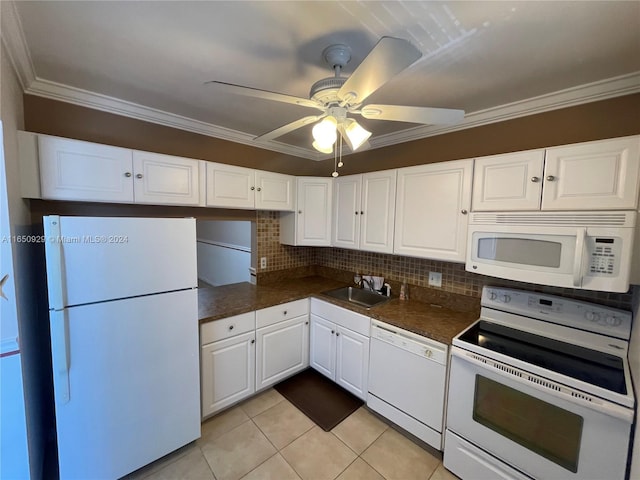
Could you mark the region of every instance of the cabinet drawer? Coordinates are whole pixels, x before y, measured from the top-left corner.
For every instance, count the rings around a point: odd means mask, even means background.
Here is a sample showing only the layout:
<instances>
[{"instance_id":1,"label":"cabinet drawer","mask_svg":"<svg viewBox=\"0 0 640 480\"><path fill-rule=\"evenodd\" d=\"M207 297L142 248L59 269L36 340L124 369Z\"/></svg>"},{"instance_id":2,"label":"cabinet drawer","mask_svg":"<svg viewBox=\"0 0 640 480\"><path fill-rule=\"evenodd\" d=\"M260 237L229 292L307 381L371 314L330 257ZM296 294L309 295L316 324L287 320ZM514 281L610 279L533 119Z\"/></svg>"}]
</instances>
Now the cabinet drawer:
<instances>
[{"instance_id":1,"label":"cabinet drawer","mask_svg":"<svg viewBox=\"0 0 640 480\"><path fill-rule=\"evenodd\" d=\"M201 325L201 346L211 342L232 337L255 329L255 312L249 312L242 314L217 320Z\"/></svg>"},{"instance_id":2,"label":"cabinet drawer","mask_svg":"<svg viewBox=\"0 0 640 480\"><path fill-rule=\"evenodd\" d=\"M300 316L309 314L309 299L303 299L282 304L256 311L256 328L260 328L271 325L286 320Z\"/></svg>"},{"instance_id":3,"label":"cabinet drawer","mask_svg":"<svg viewBox=\"0 0 640 480\"><path fill-rule=\"evenodd\" d=\"M370 337L370 318L366 316L318 299L312 297L311 302L311 312L314 314L341 326L361 334L367 337Z\"/></svg>"}]
</instances>

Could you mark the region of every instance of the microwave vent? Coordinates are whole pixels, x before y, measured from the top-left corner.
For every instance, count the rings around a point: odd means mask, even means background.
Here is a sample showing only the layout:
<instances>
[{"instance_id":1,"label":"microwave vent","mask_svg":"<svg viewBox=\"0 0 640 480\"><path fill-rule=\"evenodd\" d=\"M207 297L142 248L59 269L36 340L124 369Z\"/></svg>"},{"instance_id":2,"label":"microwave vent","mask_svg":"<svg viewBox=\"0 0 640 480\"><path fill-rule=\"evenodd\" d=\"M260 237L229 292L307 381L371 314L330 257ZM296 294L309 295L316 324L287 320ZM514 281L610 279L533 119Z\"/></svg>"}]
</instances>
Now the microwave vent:
<instances>
[{"instance_id":1,"label":"microwave vent","mask_svg":"<svg viewBox=\"0 0 640 480\"><path fill-rule=\"evenodd\" d=\"M592 226L615 227L633 227L635 224L635 212L495 212L493 213L473 213L470 223L475 224L498 225L528 225L551 226Z\"/></svg>"}]
</instances>

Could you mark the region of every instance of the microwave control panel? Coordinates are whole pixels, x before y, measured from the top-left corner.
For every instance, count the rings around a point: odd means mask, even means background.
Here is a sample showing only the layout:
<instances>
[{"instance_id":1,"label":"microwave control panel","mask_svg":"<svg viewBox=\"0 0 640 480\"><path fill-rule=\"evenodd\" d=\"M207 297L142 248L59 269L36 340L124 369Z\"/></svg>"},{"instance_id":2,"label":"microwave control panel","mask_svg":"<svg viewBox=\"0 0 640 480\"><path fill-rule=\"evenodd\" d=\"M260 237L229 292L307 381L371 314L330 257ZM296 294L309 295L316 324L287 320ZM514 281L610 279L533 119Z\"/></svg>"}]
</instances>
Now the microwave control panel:
<instances>
[{"instance_id":1,"label":"microwave control panel","mask_svg":"<svg viewBox=\"0 0 640 480\"><path fill-rule=\"evenodd\" d=\"M619 273L619 266L622 247L622 239L615 237L587 237L586 241L587 245L587 250L589 257L586 275L591 276L616 277Z\"/></svg>"}]
</instances>

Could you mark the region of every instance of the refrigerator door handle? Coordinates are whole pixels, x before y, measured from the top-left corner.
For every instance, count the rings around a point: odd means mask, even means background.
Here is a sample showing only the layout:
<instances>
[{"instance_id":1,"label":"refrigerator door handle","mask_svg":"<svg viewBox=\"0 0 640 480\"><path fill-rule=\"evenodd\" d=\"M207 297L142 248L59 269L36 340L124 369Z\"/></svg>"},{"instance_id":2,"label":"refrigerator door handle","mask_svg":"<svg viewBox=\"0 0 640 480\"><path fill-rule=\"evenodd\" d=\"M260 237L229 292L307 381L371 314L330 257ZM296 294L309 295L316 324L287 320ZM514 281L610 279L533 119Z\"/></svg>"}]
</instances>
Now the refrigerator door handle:
<instances>
[{"instance_id":1,"label":"refrigerator door handle","mask_svg":"<svg viewBox=\"0 0 640 480\"><path fill-rule=\"evenodd\" d=\"M61 234L60 217L56 215L44 216L44 231L46 240L45 249L45 254L47 266L47 279L49 302L49 308L55 310L62 310L65 306L64 284L63 257L63 238Z\"/></svg>"},{"instance_id":2,"label":"refrigerator door handle","mask_svg":"<svg viewBox=\"0 0 640 480\"><path fill-rule=\"evenodd\" d=\"M55 394L59 402L65 404L70 401L69 370L70 366L69 343L69 336L67 316L66 310L58 311L50 311L51 332L52 354L54 373L56 377L54 382L55 388Z\"/></svg>"}]
</instances>

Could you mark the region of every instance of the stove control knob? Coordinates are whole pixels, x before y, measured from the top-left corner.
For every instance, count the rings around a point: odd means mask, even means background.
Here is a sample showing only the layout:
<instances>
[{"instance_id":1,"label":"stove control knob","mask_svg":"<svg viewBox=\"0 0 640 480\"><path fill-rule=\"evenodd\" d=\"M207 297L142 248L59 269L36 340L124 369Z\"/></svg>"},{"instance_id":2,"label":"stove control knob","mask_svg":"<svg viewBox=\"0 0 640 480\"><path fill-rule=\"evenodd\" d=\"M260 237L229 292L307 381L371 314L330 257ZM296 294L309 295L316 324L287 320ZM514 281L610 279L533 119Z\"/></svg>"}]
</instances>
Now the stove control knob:
<instances>
[{"instance_id":1,"label":"stove control knob","mask_svg":"<svg viewBox=\"0 0 640 480\"><path fill-rule=\"evenodd\" d=\"M495 291L490 291L489 296L490 296L490 300L496 300L498 295L497 294Z\"/></svg>"},{"instance_id":2,"label":"stove control knob","mask_svg":"<svg viewBox=\"0 0 640 480\"><path fill-rule=\"evenodd\" d=\"M621 319L610 315L611 316L607 316L605 320L607 325L612 326L618 326L622 323Z\"/></svg>"},{"instance_id":3,"label":"stove control knob","mask_svg":"<svg viewBox=\"0 0 640 480\"><path fill-rule=\"evenodd\" d=\"M507 302L508 304L511 300L511 298L510 296L505 294L501 296L501 301L506 304Z\"/></svg>"},{"instance_id":4,"label":"stove control knob","mask_svg":"<svg viewBox=\"0 0 640 480\"><path fill-rule=\"evenodd\" d=\"M596 312L592 311L588 311L585 313L585 317L588 321L597 322L600 320L600 315Z\"/></svg>"}]
</instances>

